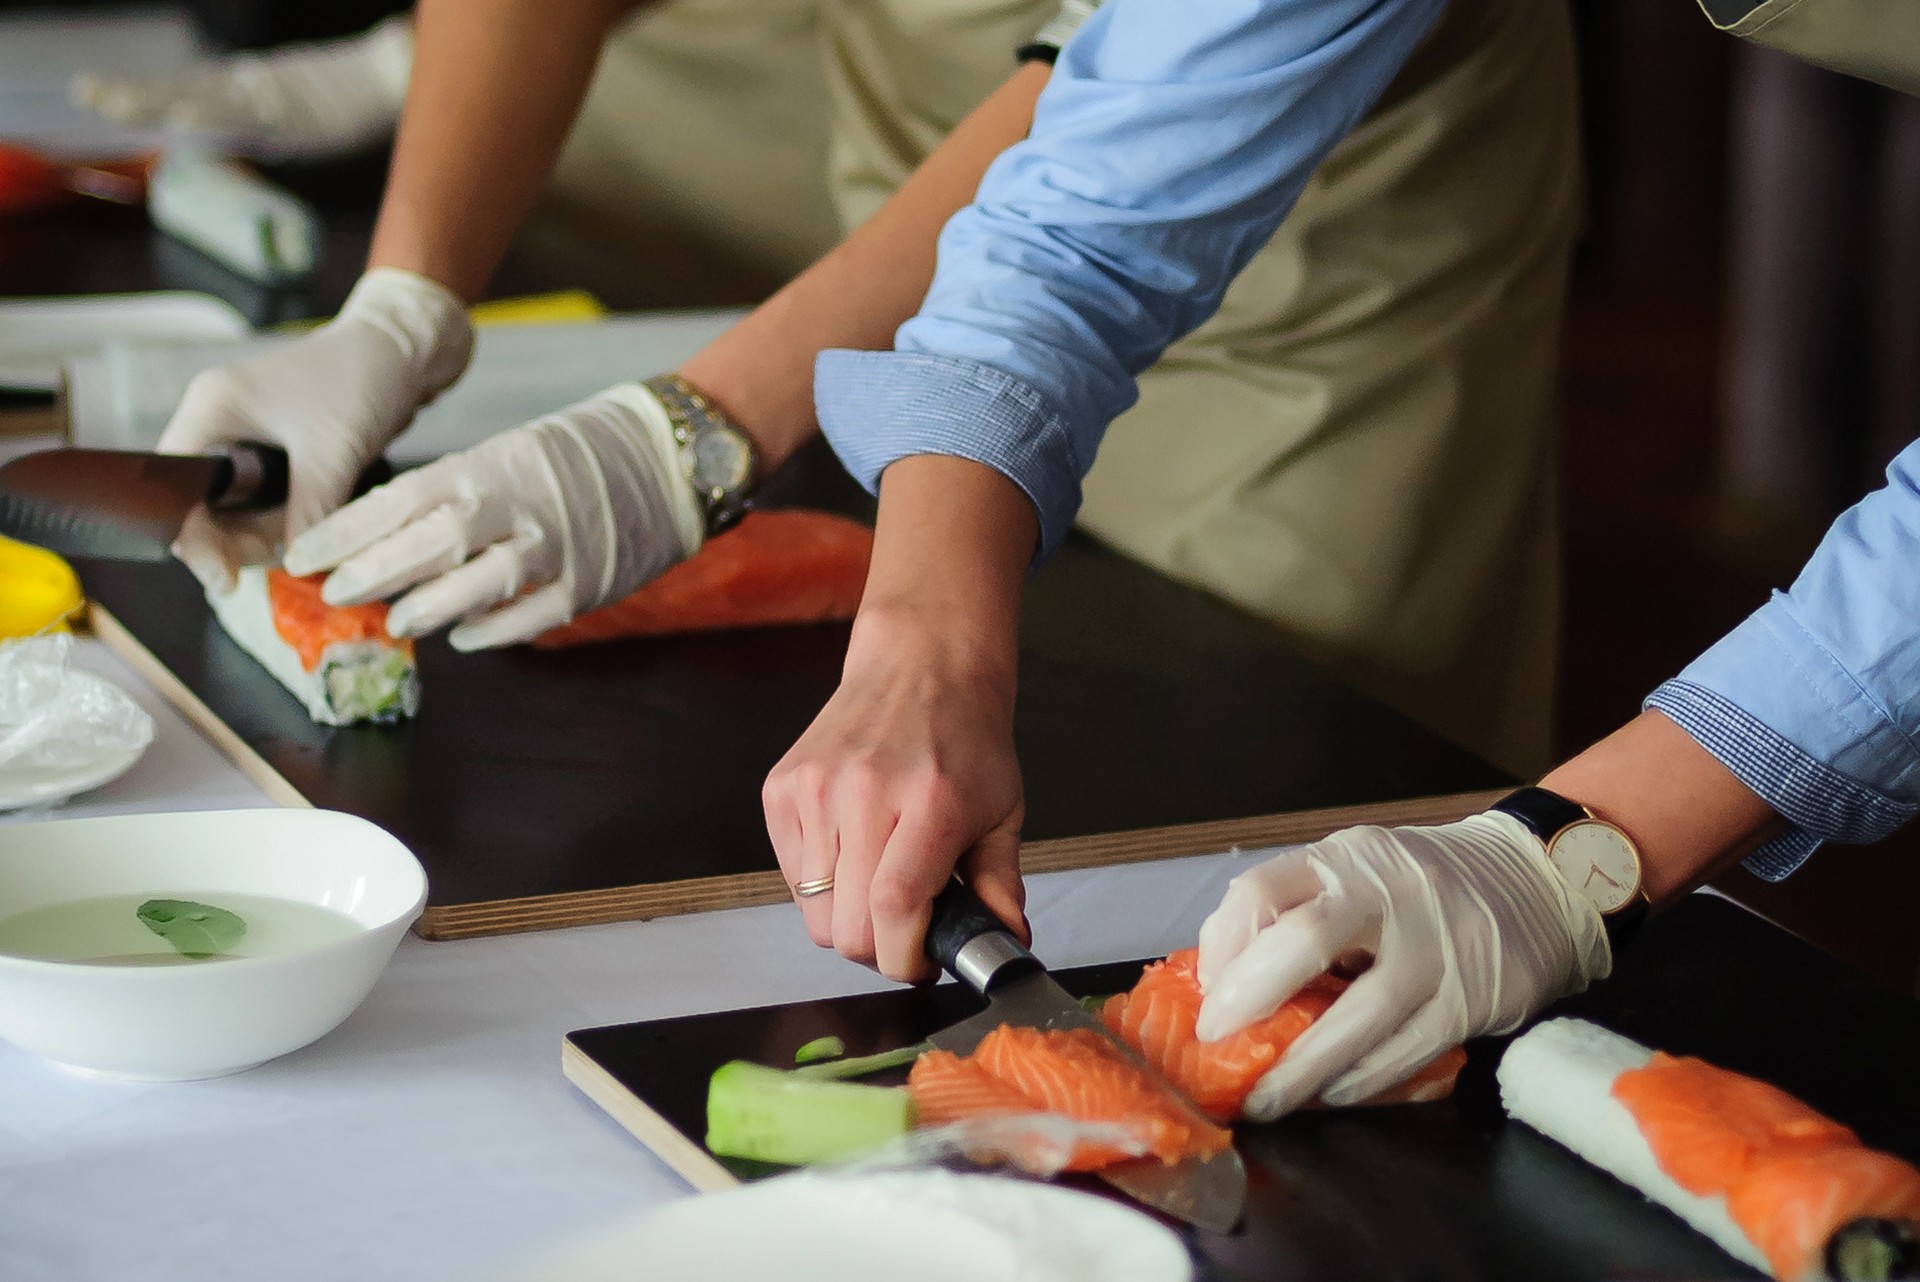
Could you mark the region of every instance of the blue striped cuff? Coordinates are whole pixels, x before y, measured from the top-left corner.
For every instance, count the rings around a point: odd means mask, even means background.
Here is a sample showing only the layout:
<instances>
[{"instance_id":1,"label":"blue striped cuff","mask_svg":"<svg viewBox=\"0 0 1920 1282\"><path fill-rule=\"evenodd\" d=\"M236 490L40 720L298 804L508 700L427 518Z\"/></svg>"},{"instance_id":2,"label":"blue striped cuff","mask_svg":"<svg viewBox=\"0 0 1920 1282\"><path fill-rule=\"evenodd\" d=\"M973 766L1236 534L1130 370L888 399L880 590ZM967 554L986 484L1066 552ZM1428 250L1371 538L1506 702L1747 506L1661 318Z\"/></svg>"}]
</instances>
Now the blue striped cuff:
<instances>
[{"instance_id":1,"label":"blue striped cuff","mask_svg":"<svg viewBox=\"0 0 1920 1282\"><path fill-rule=\"evenodd\" d=\"M821 429L847 470L870 491L877 492L880 473L897 459L921 453L961 457L996 469L1024 491L1036 507L1041 535L1036 563L1047 558L1070 530L1081 502L1080 479L1084 472L1069 427L1031 386L994 367L963 358L896 352L867 352L835 349L821 352L815 362L815 401Z\"/></svg>"},{"instance_id":2,"label":"blue striped cuff","mask_svg":"<svg viewBox=\"0 0 1920 1282\"><path fill-rule=\"evenodd\" d=\"M1694 682L1670 679L1653 692L1643 704L1674 721L1794 827L1763 846L1746 860L1745 867L1768 881L1781 881L1804 862L1823 841L1862 844L1880 840L1913 818L1919 807L1892 799L1817 760L1725 697Z\"/></svg>"}]
</instances>

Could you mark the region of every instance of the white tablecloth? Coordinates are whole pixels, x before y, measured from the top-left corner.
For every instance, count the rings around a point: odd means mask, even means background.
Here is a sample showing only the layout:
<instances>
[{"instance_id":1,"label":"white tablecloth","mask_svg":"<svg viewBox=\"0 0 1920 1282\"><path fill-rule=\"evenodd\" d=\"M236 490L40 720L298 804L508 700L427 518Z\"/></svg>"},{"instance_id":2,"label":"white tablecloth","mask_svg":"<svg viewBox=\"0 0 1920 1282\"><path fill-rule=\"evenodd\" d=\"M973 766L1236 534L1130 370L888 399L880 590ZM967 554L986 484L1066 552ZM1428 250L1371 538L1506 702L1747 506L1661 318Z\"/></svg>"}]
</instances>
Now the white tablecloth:
<instances>
[{"instance_id":1,"label":"white tablecloth","mask_svg":"<svg viewBox=\"0 0 1920 1282\"><path fill-rule=\"evenodd\" d=\"M500 938L434 943L408 938L368 1000L340 1029L307 1049L236 1077L187 1084L113 1084L75 1076L0 1044L0 1280L7 1282L284 1282L478 1277L686 1190L682 1182L565 1081L558 1066L562 1034L580 1027L872 990L886 982L811 946L790 907L778 906ZM1072 965L1142 956L1186 945L1245 856L1224 855L1031 879L1031 909L1041 955L1053 965ZM69 815L261 805L261 794L110 655L89 643L82 661L125 686L155 715L159 730L150 753L123 779L56 812Z\"/></svg>"}]
</instances>

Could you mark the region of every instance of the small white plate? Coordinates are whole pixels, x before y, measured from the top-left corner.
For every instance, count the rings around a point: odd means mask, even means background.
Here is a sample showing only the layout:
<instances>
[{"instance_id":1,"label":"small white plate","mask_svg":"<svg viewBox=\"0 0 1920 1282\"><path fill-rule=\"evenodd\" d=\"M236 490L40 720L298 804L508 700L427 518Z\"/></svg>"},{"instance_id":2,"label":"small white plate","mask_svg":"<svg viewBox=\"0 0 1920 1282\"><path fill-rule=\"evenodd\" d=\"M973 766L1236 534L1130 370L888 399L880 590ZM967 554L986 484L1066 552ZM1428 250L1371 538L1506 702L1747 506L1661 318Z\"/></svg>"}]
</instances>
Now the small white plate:
<instances>
[{"instance_id":1,"label":"small white plate","mask_svg":"<svg viewBox=\"0 0 1920 1282\"><path fill-rule=\"evenodd\" d=\"M508 1277L516 1282L708 1282L737 1278L777 1278L784 1282L978 1282L1017 1277L1025 1282L1191 1282L1193 1260L1176 1234L1154 1219L1113 1199L1033 1181L992 1175L963 1175L936 1169L857 1175L804 1174L780 1177L730 1191L677 1201Z\"/></svg>"},{"instance_id":2,"label":"small white plate","mask_svg":"<svg viewBox=\"0 0 1920 1282\"><path fill-rule=\"evenodd\" d=\"M70 767L0 767L0 811L59 802L109 783L125 774L144 754L152 739L150 734L147 741L133 749L109 753ZM89 682L118 692L118 687L94 674L73 670L64 679L75 683Z\"/></svg>"}]
</instances>

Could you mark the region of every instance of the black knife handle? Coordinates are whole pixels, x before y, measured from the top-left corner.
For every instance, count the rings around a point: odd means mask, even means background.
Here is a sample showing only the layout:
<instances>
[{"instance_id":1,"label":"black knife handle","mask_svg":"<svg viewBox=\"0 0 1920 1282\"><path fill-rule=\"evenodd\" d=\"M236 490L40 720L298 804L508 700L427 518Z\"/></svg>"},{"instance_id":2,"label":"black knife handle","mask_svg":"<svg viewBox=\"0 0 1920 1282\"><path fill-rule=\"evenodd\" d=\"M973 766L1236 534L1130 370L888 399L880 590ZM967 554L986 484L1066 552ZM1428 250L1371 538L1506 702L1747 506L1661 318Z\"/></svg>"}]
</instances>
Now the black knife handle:
<instances>
[{"instance_id":1,"label":"black knife handle","mask_svg":"<svg viewBox=\"0 0 1920 1282\"><path fill-rule=\"evenodd\" d=\"M249 441L234 442L227 448L210 489L208 503L214 509L226 511L262 511L281 506L287 501L290 482L290 463L286 451L278 446ZM377 457L358 477L351 495L357 497L393 478L395 469L384 457Z\"/></svg>"},{"instance_id":2,"label":"black knife handle","mask_svg":"<svg viewBox=\"0 0 1920 1282\"><path fill-rule=\"evenodd\" d=\"M934 897L925 944L928 956L955 977L984 995L997 983L1040 968L1039 962L965 884L954 878Z\"/></svg>"}]
</instances>

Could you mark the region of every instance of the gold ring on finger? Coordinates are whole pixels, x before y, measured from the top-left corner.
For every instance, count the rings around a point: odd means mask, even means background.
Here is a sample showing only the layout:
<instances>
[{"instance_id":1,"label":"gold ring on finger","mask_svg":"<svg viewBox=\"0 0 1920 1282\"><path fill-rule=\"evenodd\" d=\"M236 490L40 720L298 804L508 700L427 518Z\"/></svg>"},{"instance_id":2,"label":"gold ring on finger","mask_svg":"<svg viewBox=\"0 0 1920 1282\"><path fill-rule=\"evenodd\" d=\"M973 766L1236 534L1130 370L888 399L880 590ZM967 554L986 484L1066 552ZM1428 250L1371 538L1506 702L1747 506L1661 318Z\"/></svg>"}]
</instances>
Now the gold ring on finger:
<instances>
[{"instance_id":1,"label":"gold ring on finger","mask_svg":"<svg viewBox=\"0 0 1920 1282\"><path fill-rule=\"evenodd\" d=\"M794 883L791 892L798 898L809 898L823 894L833 889L834 879L832 873L823 877Z\"/></svg>"}]
</instances>

